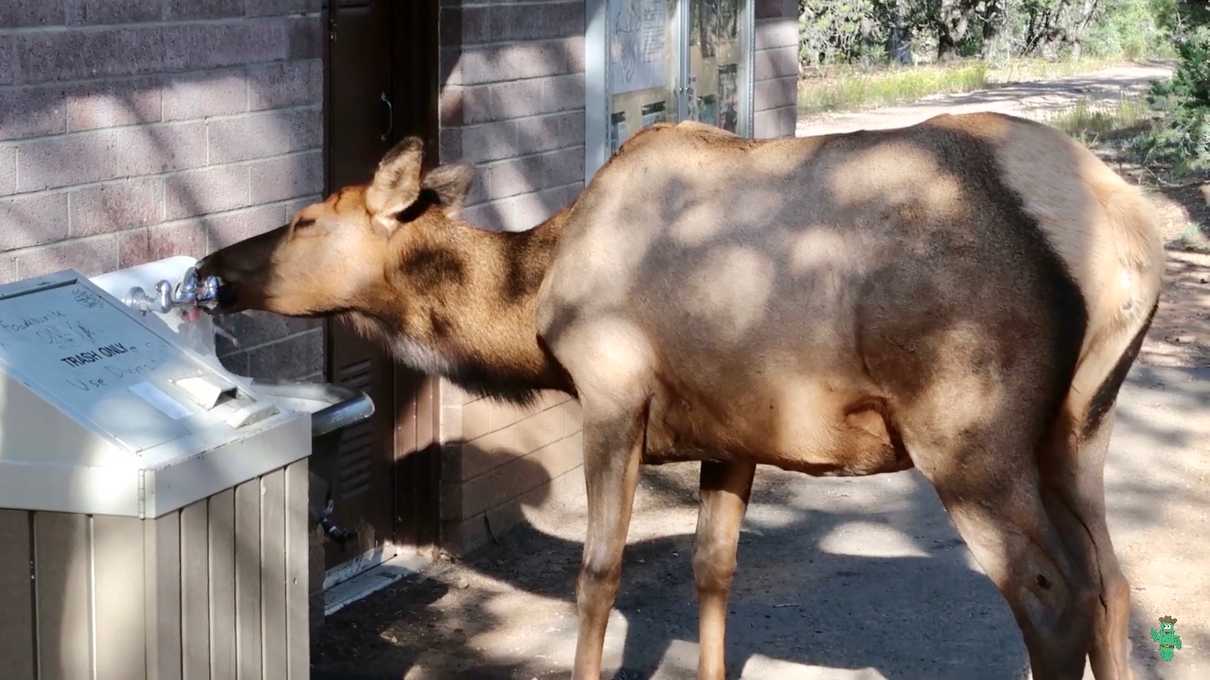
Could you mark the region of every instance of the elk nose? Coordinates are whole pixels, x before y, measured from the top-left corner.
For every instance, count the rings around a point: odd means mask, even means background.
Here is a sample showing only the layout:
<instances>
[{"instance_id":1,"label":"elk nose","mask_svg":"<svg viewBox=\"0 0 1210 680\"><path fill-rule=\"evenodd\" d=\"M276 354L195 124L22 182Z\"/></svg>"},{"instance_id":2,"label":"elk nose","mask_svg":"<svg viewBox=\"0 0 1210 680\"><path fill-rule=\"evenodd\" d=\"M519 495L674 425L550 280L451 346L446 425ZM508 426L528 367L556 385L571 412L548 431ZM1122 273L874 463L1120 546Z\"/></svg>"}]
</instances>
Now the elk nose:
<instances>
[{"instance_id":1,"label":"elk nose","mask_svg":"<svg viewBox=\"0 0 1210 680\"><path fill-rule=\"evenodd\" d=\"M215 269L212 255L208 255L197 262L195 266L198 278L203 279L208 276L217 276L218 275Z\"/></svg>"},{"instance_id":2,"label":"elk nose","mask_svg":"<svg viewBox=\"0 0 1210 680\"><path fill-rule=\"evenodd\" d=\"M230 273L222 267L220 259L211 254L199 261L195 266L197 280L204 290L208 304L202 306L208 311L220 313L232 310L237 301L237 285Z\"/></svg>"}]
</instances>

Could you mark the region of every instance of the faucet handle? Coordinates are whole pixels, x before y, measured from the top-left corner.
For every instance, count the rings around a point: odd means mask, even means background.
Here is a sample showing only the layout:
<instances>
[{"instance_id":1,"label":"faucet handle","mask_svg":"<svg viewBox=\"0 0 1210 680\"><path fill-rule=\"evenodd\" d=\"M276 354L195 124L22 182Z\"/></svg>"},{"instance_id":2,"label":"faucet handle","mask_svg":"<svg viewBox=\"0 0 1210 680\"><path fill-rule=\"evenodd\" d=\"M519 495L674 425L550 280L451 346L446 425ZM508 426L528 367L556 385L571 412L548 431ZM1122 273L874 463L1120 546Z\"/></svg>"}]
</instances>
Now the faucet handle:
<instances>
[{"instance_id":1,"label":"faucet handle","mask_svg":"<svg viewBox=\"0 0 1210 680\"><path fill-rule=\"evenodd\" d=\"M155 296L151 296L138 287L131 289L125 302L142 312L155 311L166 313L177 307L201 307L212 310L217 304L219 289L221 282L216 276L209 276L199 282L197 269L191 266L175 286L165 279L155 285Z\"/></svg>"},{"instance_id":2,"label":"faucet handle","mask_svg":"<svg viewBox=\"0 0 1210 680\"><path fill-rule=\"evenodd\" d=\"M185 279L182 283L188 287L192 301L196 306L211 309L217 306L221 281L217 276L211 275L199 281L196 268L191 268L185 273Z\"/></svg>"},{"instance_id":3,"label":"faucet handle","mask_svg":"<svg viewBox=\"0 0 1210 680\"><path fill-rule=\"evenodd\" d=\"M177 301L186 303L191 302L196 298L198 279L197 271L195 267L189 267L185 272L181 281L177 284L174 297Z\"/></svg>"},{"instance_id":4,"label":"faucet handle","mask_svg":"<svg viewBox=\"0 0 1210 680\"><path fill-rule=\"evenodd\" d=\"M172 284L165 280L156 283L156 300L158 304L158 312L165 313L173 308L176 304L175 295L174 297Z\"/></svg>"}]
</instances>

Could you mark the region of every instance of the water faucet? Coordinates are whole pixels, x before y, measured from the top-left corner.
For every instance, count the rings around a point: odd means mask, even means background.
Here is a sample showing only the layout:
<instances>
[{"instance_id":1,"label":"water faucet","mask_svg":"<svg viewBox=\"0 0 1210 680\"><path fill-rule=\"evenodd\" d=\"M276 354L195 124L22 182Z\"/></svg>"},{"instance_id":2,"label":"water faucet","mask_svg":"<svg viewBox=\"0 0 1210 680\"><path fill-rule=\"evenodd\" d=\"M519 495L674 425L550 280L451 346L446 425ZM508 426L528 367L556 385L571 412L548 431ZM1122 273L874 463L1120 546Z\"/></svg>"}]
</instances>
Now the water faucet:
<instances>
[{"instance_id":1,"label":"water faucet","mask_svg":"<svg viewBox=\"0 0 1210 680\"><path fill-rule=\"evenodd\" d=\"M132 288L124 301L127 305L144 313L151 311L165 313L177 307L199 307L211 310L217 305L220 279L212 275L199 282L197 269L191 266L185 273L181 281L174 286L168 280L162 280L155 285L155 296L150 295L141 287Z\"/></svg>"}]
</instances>

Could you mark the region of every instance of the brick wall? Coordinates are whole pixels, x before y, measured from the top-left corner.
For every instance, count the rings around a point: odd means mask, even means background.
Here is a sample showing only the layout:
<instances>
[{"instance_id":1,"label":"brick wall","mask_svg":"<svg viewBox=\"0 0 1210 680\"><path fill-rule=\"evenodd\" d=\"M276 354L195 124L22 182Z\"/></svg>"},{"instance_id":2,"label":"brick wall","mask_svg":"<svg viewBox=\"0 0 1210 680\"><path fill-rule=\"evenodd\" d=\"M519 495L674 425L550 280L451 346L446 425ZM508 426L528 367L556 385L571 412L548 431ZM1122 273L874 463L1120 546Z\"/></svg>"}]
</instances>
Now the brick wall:
<instances>
[{"instance_id":1,"label":"brick wall","mask_svg":"<svg viewBox=\"0 0 1210 680\"><path fill-rule=\"evenodd\" d=\"M440 16L442 89L439 108L442 160L467 160L478 167L476 191L469 197L464 217L475 224L492 229L521 230L528 229L571 201L583 187L584 161L584 0L444 0Z\"/></svg>"},{"instance_id":2,"label":"brick wall","mask_svg":"<svg viewBox=\"0 0 1210 680\"><path fill-rule=\"evenodd\" d=\"M578 401L560 393L545 393L530 407L505 405L470 395L449 384L441 385L442 410L441 437L444 443L440 513L443 545L454 551L466 551L482 545L523 519L525 508L540 513L554 506L566 488L574 495L583 495L581 418Z\"/></svg>"},{"instance_id":3,"label":"brick wall","mask_svg":"<svg viewBox=\"0 0 1210 680\"><path fill-rule=\"evenodd\" d=\"M754 136L760 138L791 136L795 133L798 71L798 37L797 0L754 0L756 25L754 67Z\"/></svg>"},{"instance_id":4,"label":"brick wall","mask_svg":"<svg viewBox=\"0 0 1210 680\"><path fill-rule=\"evenodd\" d=\"M443 0L440 18L442 87L439 105L441 160L465 160L477 166L476 185L462 216L483 228L519 231L536 225L573 200L584 187L584 0ZM541 509L554 479L578 475L581 457L578 403L562 395L546 395L532 408L507 407L485 399L476 399L444 381L440 388L443 459L441 509L443 543L452 550L465 551L486 543L491 532L503 531L521 520L521 508L528 504Z\"/></svg>"},{"instance_id":5,"label":"brick wall","mask_svg":"<svg viewBox=\"0 0 1210 680\"><path fill-rule=\"evenodd\" d=\"M177 254L199 257L211 250L277 226L323 191L322 31L318 0L0 0L0 281L31 277L71 266L89 275ZM240 345L220 343L227 362L234 370L262 377L300 378L322 369L323 337L315 323L239 318L229 324Z\"/></svg>"}]
</instances>

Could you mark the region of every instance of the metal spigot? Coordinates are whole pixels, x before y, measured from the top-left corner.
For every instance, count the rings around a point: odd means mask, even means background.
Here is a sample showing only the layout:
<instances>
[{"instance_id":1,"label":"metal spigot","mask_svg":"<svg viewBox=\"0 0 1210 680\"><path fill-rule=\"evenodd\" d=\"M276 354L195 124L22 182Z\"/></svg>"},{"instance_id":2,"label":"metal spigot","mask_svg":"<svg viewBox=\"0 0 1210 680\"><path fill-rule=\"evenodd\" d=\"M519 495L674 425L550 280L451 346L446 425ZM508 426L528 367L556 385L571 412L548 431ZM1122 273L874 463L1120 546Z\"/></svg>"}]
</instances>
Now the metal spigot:
<instances>
[{"instance_id":1,"label":"metal spigot","mask_svg":"<svg viewBox=\"0 0 1210 680\"><path fill-rule=\"evenodd\" d=\"M185 273L181 281L174 286L168 280L162 280L155 285L155 296L150 295L141 287L132 287L124 303L144 313L151 311L166 313L175 308L182 307L200 307L211 310L217 305L219 289L221 282L219 278L212 275L199 282L197 269L191 266Z\"/></svg>"},{"instance_id":2,"label":"metal spigot","mask_svg":"<svg viewBox=\"0 0 1210 680\"><path fill-rule=\"evenodd\" d=\"M345 528L338 525L333 521L332 516L334 513L334 500L329 498L323 511L321 512L318 523L322 529L325 535L338 544L342 546L358 536L357 530Z\"/></svg>"}]
</instances>

